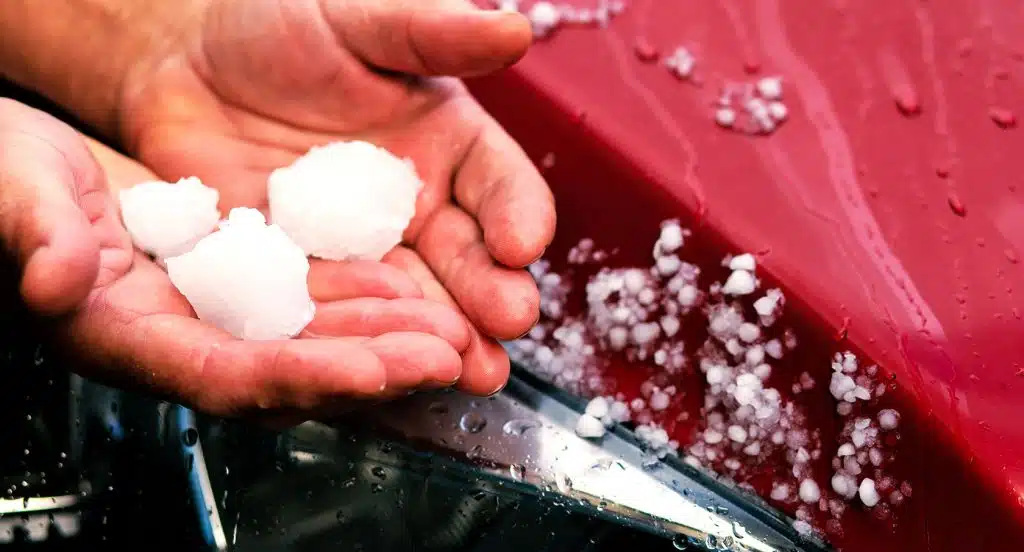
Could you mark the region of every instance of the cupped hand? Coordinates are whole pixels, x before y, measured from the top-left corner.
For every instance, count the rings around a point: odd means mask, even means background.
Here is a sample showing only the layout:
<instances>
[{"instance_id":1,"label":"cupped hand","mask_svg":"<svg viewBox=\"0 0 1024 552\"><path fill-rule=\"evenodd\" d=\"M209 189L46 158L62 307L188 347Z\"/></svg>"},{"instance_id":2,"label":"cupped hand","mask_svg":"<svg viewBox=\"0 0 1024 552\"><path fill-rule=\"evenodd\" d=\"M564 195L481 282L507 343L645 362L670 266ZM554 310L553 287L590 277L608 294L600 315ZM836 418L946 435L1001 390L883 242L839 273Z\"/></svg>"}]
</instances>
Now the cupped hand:
<instances>
[{"instance_id":1,"label":"cupped hand","mask_svg":"<svg viewBox=\"0 0 1024 552\"><path fill-rule=\"evenodd\" d=\"M539 257L552 238L556 218L551 192L521 149L467 92L457 77L483 74L515 63L532 41L528 22L520 14L480 10L465 0L210 0L201 23L144 70L137 70L128 81L120 117L127 149L166 180L195 175L220 190L223 210L234 206L266 207L266 181L271 170L288 164L313 146L337 140L363 139L413 160L426 185L417 203L417 214L404 236L405 243L385 260L416 278L429 298L458 305L471 323L471 343L465 355L461 389L482 395L498 391L508 378L508 360L496 339L512 339L526 332L539 317L538 291L523 267Z\"/></svg>"},{"instance_id":2,"label":"cupped hand","mask_svg":"<svg viewBox=\"0 0 1024 552\"><path fill-rule=\"evenodd\" d=\"M0 100L0 240L21 268L20 294L34 312L51 318L84 374L114 385L147 391L220 416L251 416L280 425L325 416L367 401L391 398L419 389L449 386L461 375L461 355L470 344L469 329L458 310L424 298L420 285L404 271L378 263L313 263L308 280L319 312L300 338L280 341L242 341L198 320L186 300L176 291L165 272L133 247L109 191L154 178L141 166L93 142L91 149L76 131L49 116L9 100Z\"/></svg>"}]
</instances>

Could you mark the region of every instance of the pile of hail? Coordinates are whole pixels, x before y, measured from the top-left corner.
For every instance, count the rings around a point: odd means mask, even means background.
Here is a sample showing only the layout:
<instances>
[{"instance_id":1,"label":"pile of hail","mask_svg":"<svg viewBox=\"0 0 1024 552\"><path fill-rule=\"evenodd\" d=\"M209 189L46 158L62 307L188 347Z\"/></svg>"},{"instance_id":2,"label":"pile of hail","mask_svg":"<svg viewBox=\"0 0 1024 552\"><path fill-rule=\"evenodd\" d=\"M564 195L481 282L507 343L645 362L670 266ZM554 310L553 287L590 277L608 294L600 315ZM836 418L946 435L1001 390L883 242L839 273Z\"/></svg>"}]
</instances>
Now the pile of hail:
<instances>
[{"instance_id":1,"label":"pile of hail","mask_svg":"<svg viewBox=\"0 0 1024 552\"><path fill-rule=\"evenodd\" d=\"M704 286L701 269L680 256L690 232L674 219L662 222L649 267L593 268L583 294L573 294L571 278L579 265L600 265L614 256L596 248L592 240L584 239L568 253L568 271L556 273L546 259L530 267L541 291L542 320L527 336L507 345L513 359L540 377L570 391L591 398L575 429L582 438L601 439L610 425L630 422L652 461L678 455L688 464L713 471L752 491L748 482L761 473L774 474L767 498L796 512L796 529L806 532L823 529L833 534L841 529L837 523L852 502L882 518L911 495L910 486L885 473L892 461L900 415L893 409L877 410L877 400L887 388L876 380L877 366L861 368L853 353L836 353L829 389L837 414L844 422L830 467L820 433L796 401L818 387L807 370L788 383L772 367L798 346L795 333L779 324L785 304L784 294L777 288L762 289L755 256L748 253L726 257L722 263L728 276ZM606 369L615 355L653 374L642 384L636 397L617 390ZM687 432L677 431L691 415L681 405L683 380L699 373L704 383L699 422ZM706 334L696 346L684 342L682 328L701 324ZM572 304L581 295L581 305Z\"/></svg>"},{"instance_id":2,"label":"pile of hail","mask_svg":"<svg viewBox=\"0 0 1024 552\"><path fill-rule=\"evenodd\" d=\"M530 2L524 2L520 0L491 0L496 7L502 10L523 12L530 21L534 35L538 39L547 37L563 26L594 26L603 27L607 25L611 19L622 12L625 8L625 3L620 0L598 0L594 7L580 7L565 3L558 3L545 0L538 0Z\"/></svg>"}]
</instances>

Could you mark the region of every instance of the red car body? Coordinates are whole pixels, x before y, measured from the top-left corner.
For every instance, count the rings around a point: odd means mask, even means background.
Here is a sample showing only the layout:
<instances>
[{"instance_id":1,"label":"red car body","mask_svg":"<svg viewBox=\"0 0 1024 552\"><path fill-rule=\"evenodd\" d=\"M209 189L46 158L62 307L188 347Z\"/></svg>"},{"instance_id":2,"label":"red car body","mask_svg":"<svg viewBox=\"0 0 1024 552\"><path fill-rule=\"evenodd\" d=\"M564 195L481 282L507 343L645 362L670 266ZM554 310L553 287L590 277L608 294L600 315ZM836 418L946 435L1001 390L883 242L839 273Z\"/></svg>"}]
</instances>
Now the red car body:
<instances>
[{"instance_id":1,"label":"red car body","mask_svg":"<svg viewBox=\"0 0 1024 552\"><path fill-rule=\"evenodd\" d=\"M548 255L556 264L581 237L620 251L614 263L647 266L660 219L679 217L694 233L687 254L713 268L726 253L756 252L763 277L786 291L788 319L802 341L783 369L827 381L830 355L848 348L876 363L896 384L885 402L900 409L903 418L894 472L913 483L913 497L883 521L859 510L844 516L841 533L829 537L839 549L855 551L952 551L1024 550L1024 269L1024 133L1013 117L1024 109L1024 4L1010 0L873 2L788 0L722 0L717 2L635 0L605 29L563 29L535 45L528 57L508 72L470 83L473 91L543 168L559 202L558 236ZM723 83L748 81L762 75L782 76L789 119L769 137L725 131L714 124L714 105ZM682 82L652 60L651 49L665 53L681 44L696 55L694 78ZM824 393L805 404L825 443L838 430L833 410ZM618 386L630 394L635 368L622 366ZM678 423L672 432L685 443L694 428L693 423ZM700 389L699 376L678 383L686 389ZM751 480L766 495L765 480Z\"/></svg>"}]
</instances>

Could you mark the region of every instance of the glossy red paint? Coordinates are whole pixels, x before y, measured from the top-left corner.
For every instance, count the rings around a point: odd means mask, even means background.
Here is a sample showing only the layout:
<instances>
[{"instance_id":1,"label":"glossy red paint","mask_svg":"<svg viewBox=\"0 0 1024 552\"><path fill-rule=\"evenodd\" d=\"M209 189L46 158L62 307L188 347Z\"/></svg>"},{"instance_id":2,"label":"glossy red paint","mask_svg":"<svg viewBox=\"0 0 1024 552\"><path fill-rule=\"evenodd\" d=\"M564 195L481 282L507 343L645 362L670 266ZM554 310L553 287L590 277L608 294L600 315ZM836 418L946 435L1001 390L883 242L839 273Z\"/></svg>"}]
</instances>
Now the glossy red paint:
<instances>
[{"instance_id":1,"label":"glossy red paint","mask_svg":"<svg viewBox=\"0 0 1024 552\"><path fill-rule=\"evenodd\" d=\"M904 413L895 472L913 483L913 497L888 520L877 520L854 506L831 542L846 551L903 551L1024 550L1024 267L1017 261L1024 248L1024 133L1014 113L1024 112L1024 8L1017 0L874 2L787 0L680 2L633 0L608 29L566 29L535 47L523 62L505 74L471 83L474 92L523 144L533 159L555 161L545 172L556 193L560 215L558 239L549 252L556 261L583 236L620 251L615 263L647 266L660 219L678 216L695 231L687 253L703 267L714 267L726 252L759 251L760 272L787 292L789 323L797 328L802 344L782 369L792 375L807 370L819 380L819 391L806 404L831 456L836 423L826 392L829 354L848 347L879 364L895 381L895 391L884 398ZM724 82L751 80L751 73L783 77L789 120L770 137L747 136L715 127L712 106ZM682 44L696 55L702 87L674 79L663 67L636 59L637 40L669 50ZM674 407L693 413L672 430L686 442L699 406L699 379L691 375L686 398ZM645 369L619 366L617 387L634 393Z\"/></svg>"}]
</instances>

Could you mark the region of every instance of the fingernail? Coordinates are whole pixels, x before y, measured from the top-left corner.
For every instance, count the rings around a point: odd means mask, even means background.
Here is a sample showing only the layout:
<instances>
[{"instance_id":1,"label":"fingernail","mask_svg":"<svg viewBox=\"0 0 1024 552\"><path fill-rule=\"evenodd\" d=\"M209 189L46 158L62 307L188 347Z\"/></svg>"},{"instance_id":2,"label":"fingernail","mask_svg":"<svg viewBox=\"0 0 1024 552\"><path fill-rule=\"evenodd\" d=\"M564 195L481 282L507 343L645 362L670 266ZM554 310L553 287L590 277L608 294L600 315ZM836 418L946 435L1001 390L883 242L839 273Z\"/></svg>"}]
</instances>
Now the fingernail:
<instances>
[{"instance_id":1,"label":"fingernail","mask_svg":"<svg viewBox=\"0 0 1024 552\"><path fill-rule=\"evenodd\" d=\"M436 380L425 383L423 387L427 389L442 389L454 386L459 380L458 377L453 380L445 382Z\"/></svg>"},{"instance_id":2,"label":"fingernail","mask_svg":"<svg viewBox=\"0 0 1024 552\"><path fill-rule=\"evenodd\" d=\"M507 386L508 380L505 380L496 390L486 395L486 397L491 397L497 395L502 392L505 387Z\"/></svg>"},{"instance_id":3,"label":"fingernail","mask_svg":"<svg viewBox=\"0 0 1024 552\"><path fill-rule=\"evenodd\" d=\"M528 263L528 265L531 265L539 261L545 256L547 249L545 248L538 256Z\"/></svg>"}]
</instances>

